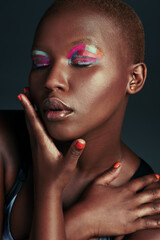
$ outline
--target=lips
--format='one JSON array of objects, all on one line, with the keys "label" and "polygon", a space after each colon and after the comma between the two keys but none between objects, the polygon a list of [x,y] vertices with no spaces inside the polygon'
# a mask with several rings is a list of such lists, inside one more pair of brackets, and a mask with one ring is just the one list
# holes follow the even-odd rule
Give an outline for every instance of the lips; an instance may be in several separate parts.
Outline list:
[{"label": "lips", "polygon": [[57,121],[65,119],[71,115],[73,113],[73,109],[70,108],[67,104],[56,98],[47,98],[49,99],[45,99],[42,105],[42,108],[45,115],[48,120],[53,121]]}]

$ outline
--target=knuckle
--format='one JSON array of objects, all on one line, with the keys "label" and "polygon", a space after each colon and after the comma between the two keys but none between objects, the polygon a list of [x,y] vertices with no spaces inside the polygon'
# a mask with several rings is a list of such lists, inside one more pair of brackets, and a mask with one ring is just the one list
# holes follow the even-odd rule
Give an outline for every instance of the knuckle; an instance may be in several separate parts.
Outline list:
[{"label": "knuckle", "polygon": [[156,224],[159,228],[160,224],[160,219],[156,219]]},{"label": "knuckle", "polygon": [[59,161],[63,161],[63,157],[64,158],[62,153],[58,151],[59,152],[54,152],[54,158],[55,160],[61,162]]},{"label": "knuckle", "polygon": [[150,188],[149,193],[153,198],[156,198],[157,196],[157,190],[155,189],[151,189]]},{"label": "knuckle", "polygon": [[75,158],[79,157],[81,153],[81,152],[77,150],[74,148],[72,148],[71,151],[71,155]]},{"label": "knuckle", "polygon": [[141,210],[142,209],[138,208],[134,210],[135,215],[135,219],[139,219],[141,216]]},{"label": "knuckle", "polygon": [[156,177],[152,174],[148,175],[146,175],[142,177],[141,178],[142,185],[143,183],[145,187],[147,185],[151,183],[152,183],[155,178]]},{"label": "knuckle", "polygon": [[150,219],[145,219],[145,228],[148,229],[150,228],[152,224],[150,223],[152,223]]},{"label": "knuckle", "polygon": [[139,219],[133,222],[133,227],[132,232],[135,232],[139,230],[143,229],[143,223],[142,219]]},{"label": "knuckle", "polygon": [[123,194],[127,195],[125,194],[129,195],[132,195],[134,191],[133,191],[132,187],[131,189],[128,185],[125,185],[122,190]]},{"label": "knuckle", "polygon": [[160,204],[155,202],[152,203],[152,208],[154,212],[158,212],[160,209]]},{"label": "knuckle", "polygon": [[141,218],[139,218],[136,222],[136,229],[134,230],[138,230],[146,228],[145,227],[145,219]]},{"label": "knuckle", "polygon": [[144,185],[148,184],[149,179],[150,179],[148,175],[146,176],[144,176],[140,178],[141,183]]}]

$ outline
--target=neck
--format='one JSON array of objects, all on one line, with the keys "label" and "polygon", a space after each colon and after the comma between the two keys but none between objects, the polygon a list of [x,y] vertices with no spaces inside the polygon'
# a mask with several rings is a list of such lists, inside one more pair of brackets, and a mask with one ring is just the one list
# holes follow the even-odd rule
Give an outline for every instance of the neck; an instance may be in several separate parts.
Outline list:
[{"label": "neck", "polygon": [[114,163],[118,161],[121,162],[123,161],[123,146],[121,141],[120,138],[115,138],[115,136],[108,135],[108,132],[103,132],[102,134],[98,135],[95,136],[97,137],[87,139],[86,142],[86,146],[83,153],[80,158],[78,162],[77,168],[82,172],[90,175],[91,174],[97,175],[103,172],[111,167]]},{"label": "neck", "polygon": [[[109,119],[100,126],[89,133],[82,137],[86,142],[86,146],[80,158],[79,159],[77,166],[77,171],[82,174],[86,176],[96,176],[108,169],[116,162],[118,161],[122,162],[124,157],[123,144],[120,139],[122,125],[123,119],[122,109],[120,107],[119,110]],[[61,151],[65,154],[66,150],[72,142],[68,142],[64,145],[61,143],[60,145],[64,147],[66,148]]]}]

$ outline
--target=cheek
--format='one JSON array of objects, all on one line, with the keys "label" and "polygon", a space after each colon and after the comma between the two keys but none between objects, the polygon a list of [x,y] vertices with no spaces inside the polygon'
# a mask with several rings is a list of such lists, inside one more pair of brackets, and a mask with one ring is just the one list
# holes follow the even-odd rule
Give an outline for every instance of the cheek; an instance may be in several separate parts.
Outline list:
[{"label": "cheek", "polygon": [[29,76],[29,81],[30,93],[33,100],[36,105],[37,105],[38,100],[40,96],[41,95],[43,90],[44,80],[46,76],[45,70],[44,72],[42,71],[33,71],[35,70],[31,71],[30,75]]},{"label": "cheek", "polygon": [[126,75],[116,71],[107,70],[106,68],[102,68],[97,71],[96,69],[90,71],[89,70],[87,74],[83,74],[83,70],[80,75],[82,79],[79,79],[79,85],[78,83],[78,79],[75,83],[75,96],[76,94],[78,100],[84,104],[89,106],[93,106],[94,105],[95,107],[104,102],[112,102],[112,100],[117,101],[119,100],[117,99],[123,98],[126,94],[126,88],[127,80]]}]

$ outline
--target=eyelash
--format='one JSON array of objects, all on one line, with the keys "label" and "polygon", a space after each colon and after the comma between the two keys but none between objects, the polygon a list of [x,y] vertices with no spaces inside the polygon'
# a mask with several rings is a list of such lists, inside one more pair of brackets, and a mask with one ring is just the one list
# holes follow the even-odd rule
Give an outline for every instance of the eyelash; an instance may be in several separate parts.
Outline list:
[{"label": "eyelash", "polygon": [[[81,57],[80,56],[73,58],[73,56],[70,60],[70,64],[71,64],[75,67],[90,67],[88,66],[92,65],[98,61],[97,59],[92,58],[85,56]],[[86,61],[84,60],[89,60],[89,59],[92,61]]]}]

